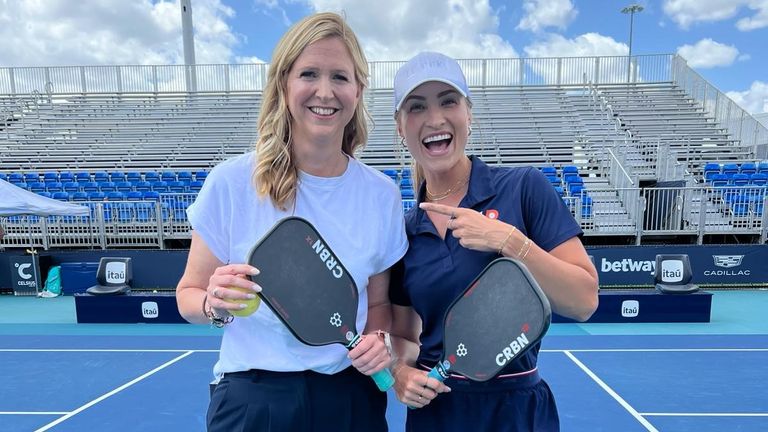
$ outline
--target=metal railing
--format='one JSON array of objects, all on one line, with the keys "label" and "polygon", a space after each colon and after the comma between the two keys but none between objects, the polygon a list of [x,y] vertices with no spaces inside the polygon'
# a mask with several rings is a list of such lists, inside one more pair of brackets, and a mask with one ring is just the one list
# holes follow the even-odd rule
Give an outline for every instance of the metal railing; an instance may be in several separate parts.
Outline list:
[{"label": "metal railing", "polygon": [[[269,64],[200,64],[196,65],[135,65],[89,66],[0,67],[0,94],[31,94],[35,89],[50,94],[121,93],[164,93],[262,91],[266,82]],[[668,54],[633,56],[629,62],[626,56],[596,57],[524,58],[478,59],[459,59],[470,86],[584,85],[588,81],[598,84],[625,83],[629,74],[631,82],[672,81],[672,56]],[[391,88],[394,76],[402,61],[369,62],[370,88],[377,89]]]},{"label": "metal railing", "polygon": [[768,153],[768,129],[759,122],[750,114],[708,82],[694,70],[688,66],[686,60],[676,54],[671,60],[673,81],[704,108],[705,113],[711,116],[736,139],[740,140],[743,145],[752,146],[754,154],[759,158],[764,158]]},{"label": "metal railing", "polygon": [[[562,198],[587,236],[620,236],[633,237],[638,245],[645,238],[654,236],[683,235],[695,237],[700,245],[706,235],[737,234],[752,236],[755,242],[765,243],[768,239],[768,191],[765,186],[717,187],[706,186],[641,188],[633,186],[629,175],[617,174],[617,183],[631,187],[590,188],[578,196],[567,196]],[[43,217],[23,215],[0,218],[6,234],[0,243],[1,248],[97,248],[101,249],[127,247],[165,248],[166,240],[191,239],[190,226],[186,218],[186,207],[194,200],[195,194],[182,194],[161,194],[160,201],[115,201],[82,203],[91,209],[91,216],[78,217],[68,216]],[[413,206],[413,200],[405,200],[404,207]]]}]

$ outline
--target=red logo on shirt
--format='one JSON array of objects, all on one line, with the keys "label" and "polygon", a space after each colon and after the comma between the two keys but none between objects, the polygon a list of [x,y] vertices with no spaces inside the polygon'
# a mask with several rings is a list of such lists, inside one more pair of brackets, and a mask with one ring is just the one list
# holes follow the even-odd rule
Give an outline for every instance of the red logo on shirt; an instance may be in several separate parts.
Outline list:
[{"label": "red logo on shirt", "polygon": [[489,209],[484,211],[485,216],[491,219],[498,219],[499,215],[499,214],[498,210],[493,209]]}]

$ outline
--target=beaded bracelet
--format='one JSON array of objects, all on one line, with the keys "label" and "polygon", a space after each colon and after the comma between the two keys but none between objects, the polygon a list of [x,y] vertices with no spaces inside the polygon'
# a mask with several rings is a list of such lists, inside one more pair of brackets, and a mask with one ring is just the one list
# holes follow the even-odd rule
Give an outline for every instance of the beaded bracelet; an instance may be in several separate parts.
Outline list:
[{"label": "beaded bracelet", "polygon": [[220,317],[214,313],[213,308],[209,306],[207,301],[208,295],[207,292],[203,299],[202,305],[202,309],[203,313],[209,320],[210,324],[218,328],[221,328],[233,321],[234,317],[230,315],[226,317]]}]

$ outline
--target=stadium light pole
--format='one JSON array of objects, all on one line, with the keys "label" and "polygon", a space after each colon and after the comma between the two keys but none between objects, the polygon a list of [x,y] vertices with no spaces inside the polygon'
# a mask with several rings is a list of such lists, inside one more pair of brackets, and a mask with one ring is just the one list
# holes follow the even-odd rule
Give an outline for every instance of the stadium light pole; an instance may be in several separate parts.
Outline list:
[{"label": "stadium light pole", "polygon": [[634,14],[643,11],[644,7],[638,4],[632,4],[632,5],[625,7],[621,11],[622,13],[631,15],[630,16],[629,46],[628,63],[627,81],[629,84],[631,75],[632,50],[633,30],[633,20]]}]

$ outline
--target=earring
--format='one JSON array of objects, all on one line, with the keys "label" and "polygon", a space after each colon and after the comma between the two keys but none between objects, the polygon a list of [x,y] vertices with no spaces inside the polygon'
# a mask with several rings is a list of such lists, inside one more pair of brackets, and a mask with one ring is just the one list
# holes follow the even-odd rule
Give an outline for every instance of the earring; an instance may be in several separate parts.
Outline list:
[{"label": "earring", "polygon": [[405,141],[404,137],[401,137],[400,144],[403,147],[405,147]]},{"label": "earring", "polygon": [[471,136],[472,134],[473,129],[471,125],[469,125],[468,128],[468,136]]}]

